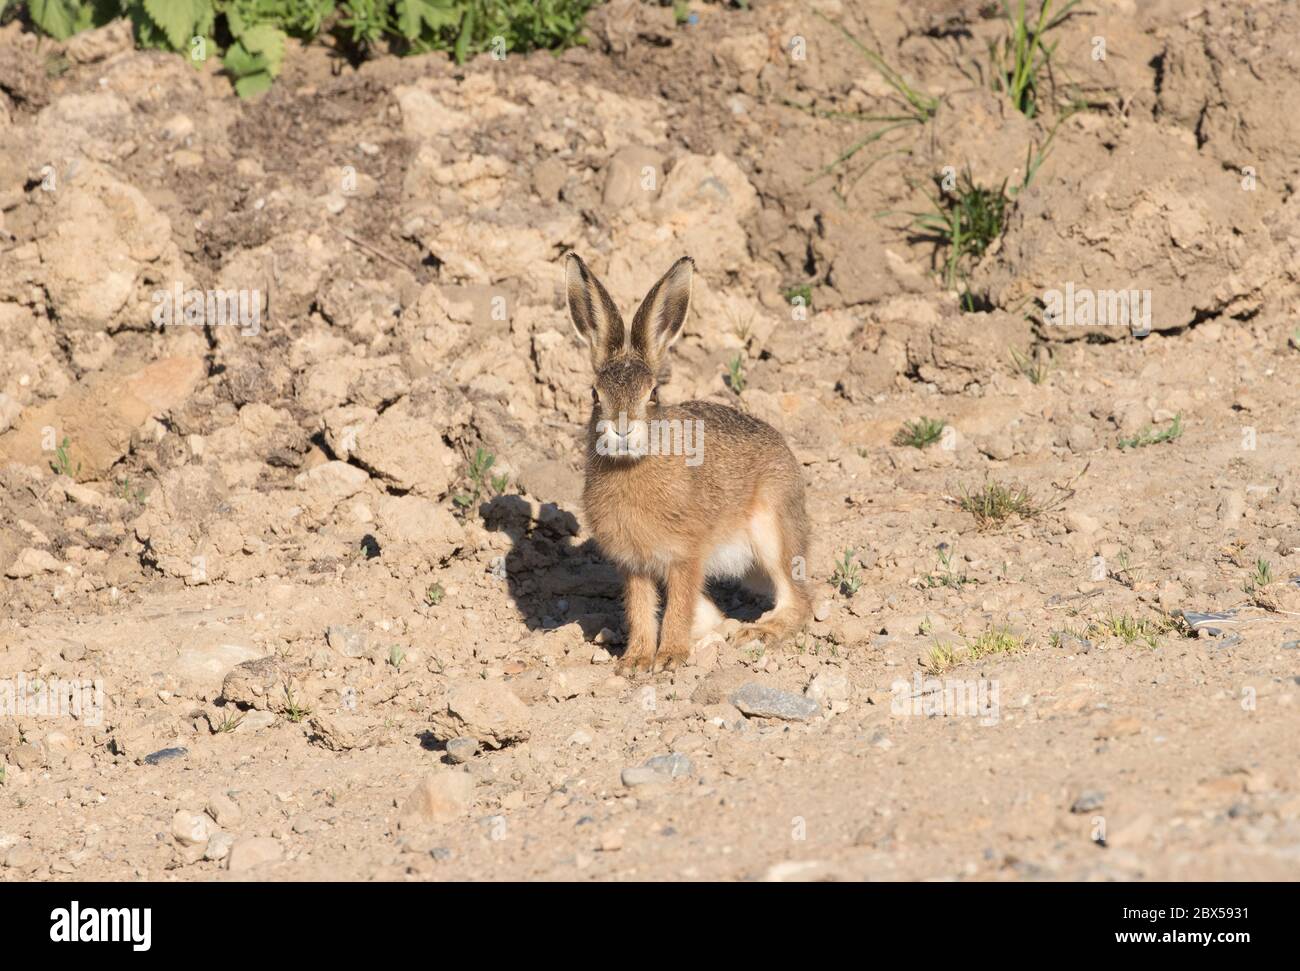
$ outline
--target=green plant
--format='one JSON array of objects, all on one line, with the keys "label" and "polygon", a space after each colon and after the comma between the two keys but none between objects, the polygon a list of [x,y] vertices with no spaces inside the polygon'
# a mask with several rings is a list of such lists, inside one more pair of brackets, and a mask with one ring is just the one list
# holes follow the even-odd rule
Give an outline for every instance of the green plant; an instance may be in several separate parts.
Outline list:
[{"label": "green plant", "polygon": [[958,664],[967,661],[978,661],[987,657],[1017,653],[1026,648],[1028,640],[1022,635],[1014,633],[1006,625],[988,627],[973,639],[964,638],[964,643],[956,647],[934,638],[924,666],[933,673],[941,674]]},{"label": "green plant", "polygon": [[738,352],[734,359],[728,362],[728,384],[732,391],[739,395],[744,391],[747,383],[744,371],[742,355]]},{"label": "green plant", "polygon": [[230,733],[237,729],[244,719],[244,714],[235,715],[232,711],[225,715],[223,722],[215,728],[215,733],[220,734]]},{"label": "green plant", "polygon": [[70,457],[70,440],[66,435],[55,449],[55,459],[49,464],[56,475],[61,475],[73,478],[80,474],[81,468],[80,460],[73,468]]},{"label": "green plant", "polygon": [[293,723],[299,723],[312,713],[311,709],[303,707],[297,703],[291,688],[287,683],[284,687],[285,700],[284,703],[284,713],[287,719]]},{"label": "green plant", "polygon": [[1008,350],[1013,366],[1017,372],[1029,379],[1032,384],[1041,386],[1046,380],[1051,370],[1050,352],[1045,354],[1035,353],[1033,349],[1022,352],[1011,346]]},{"label": "green plant", "polygon": [[1166,618],[1151,618],[1109,614],[1105,618],[1091,622],[1086,632],[1093,636],[1113,636],[1127,645],[1140,641],[1153,649],[1159,646],[1158,637],[1174,628],[1173,624]]},{"label": "green plant", "polygon": [[400,645],[395,644],[390,647],[388,659],[388,663],[395,668],[400,670],[401,665],[405,659],[406,655],[403,649]]},{"label": "green plant", "polygon": [[[561,49],[583,43],[583,19],[597,0],[29,0],[21,5],[31,26],[62,41],[78,31],[104,24],[121,16],[129,17],[138,46],[182,52],[199,63],[211,52],[222,54],[222,64],[240,95],[248,98],[264,92],[280,72],[289,37],[310,42],[330,23],[346,47],[363,57],[384,43],[399,53],[449,52],[461,64],[476,53],[491,50],[496,56],[539,49]],[[1,12],[11,0],[0,0]]]},{"label": "green plant", "polygon": [[1044,43],[1044,35],[1062,23],[1080,0],[1068,0],[1054,16],[1052,12],[1053,0],[1042,0],[1037,19],[1031,21],[1026,9],[1026,0],[1020,0],[1013,11],[1011,0],[1003,0],[1003,12],[1007,30],[1003,37],[989,44],[989,52],[995,90],[1004,91],[1016,109],[1031,118],[1039,114],[1044,73],[1050,77],[1052,60],[1058,41]]},{"label": "green plant", "polygon": [[1026,520],[1035,517],[1041,510],[1025,487],[1011,488],[998,483],[987,481],[978,490],[971,492],[964,487],[959,502],[960,508],[972,514],[978,528],[983,529],[1002,524],[1013,515]]},{"label": "green plant", "polygon": [[424,600],[427,605],[432,606],[436,606],[441,603],[445,595],[445,589],[438,583],[434,583],[426,589]]},{"label": "green plant", "polygon": [[1256,560],[1255,570],[1245,586],[1244,591],[1249,594],[1263,589],[1271,585],[1275,579],[1270,561],[1261,558]]},{"label": "green plant", "polygon": [[922,240],[929,240],[948,251],[944,264],[944,283],[950,289],[956,289],[965,278],[964,268],[977,261],[1004,230],[1011,200],[1006,191],[1006,180],[996,189],[977,185],[968,166],[950,189],[945,189],[943,175],[936,178],[939,188],[938,194],[925,193],[932,203],[932,211],[906,214],[912,217],[910,226],[921,233]]},{"label": "green plant", "polygon": [[1110,576],[1117,581],[1130,588],[1139,580],[1142,572],[1145,568],[1144,564],[1138,564],[1132,563],[1128,551],[1121,551],[1116,559],[1117,569],[1110,571]]},{"label": "green plant", "polygon": [[937,550],[938,563],[940,572],[927,574],[922,580],[925,587],[931,589],[939,587],[946,587],[959,590],[970,580],[965,573],[957,573],[953,566],[953,550],[944,543]]},{"label": "green plant", "polygon": [[924,666],[934,674],[942,674],[954,666],[959,660],[956,652],[951,645],[941,642],[936,637],[933,641]]},{"label": "green plant", "polygon": [[810,284],[805,283],[787,288],[783,293],[783,295],[787,301],[793,304],[796,298],[801,298],[803,302],[803,306],[807,308],[811,308],[812,288]]},{"label": "green plant", "polygon": [[[880,127],[871,130],[808,180],[813,182],[831,172],[868,146],[878,141],[892,131],[914,125],[923,125],[933,118],[938,109],[940,99],[923,93],[911,85],[902,74],[889,65],[881,55],[866,46],[841,24],[837,23],[818,11],[814,11],[818,17],[835,27],[853,45],[894,91],[899,103],[899,112],[888,114],[867,114],[836,112],[811,112],[824,117],[836,117],[880,123]],[[809,112],[809,107],[786,101],[787,103]]]},{"label": "green plant", "polygon": [[125,501],[141,504],[145,501],[145,494],[143,488],[135,489],[131,487],[129,476],[119,481],[119,489],[118,496]]},{"label": "green plant", "polygon": [[1117,446],[1121,449],[1131,449],[1176,441],[1183,433],[1183,427],[1181,421],[1181,414],[1177,414],[1170,425],[1162,429],[1158,429],[1153,425],[1143,430],[1133,437],[1120,439]]},{"label": "green plant", "polygon": [[979,660],[989,656],[1019,652],[1026,646],[1027,642],[1024,636],[1012,632],[1008,626],[989,627],[968,644],[969,656],[970,660]]},{"label": "green plant", "polygon": [[855,557],[855,550],[851,548],[845,548],[840,559],[835,561],[835,568],[830,579],[831,584],[837,591],[850,597],[856,594],[862,585],[861,568]]},{"label": "green plant", "polygon": [[1067,638],[1072,639],[1076,642],[1086,640],[1087,630],[1079,630],[1066,626],[1061,629],[1052,631],[1049,638],[1050,646],[1054,648],[1061,648],[1066,642]]},{"label": "green plant", "polygon": [[469,461],[467,474],[470,484],[470,491],[453,496],[453,502],[463,509],[468,509],[477,503],[484,495],[493,492],[499,494],[503,492],[508,484],[508,475],[490,476],[490,470],[495,462],[495,456],[479,446]]},{"label": "green plant", "polygon": [[881,55],[867,47],[842,25],[831,20],[819,11],[814,11],[818,17],[837,28],[844,36],[880,74],[901,98],[904,105],[905,117],[917,123],[923,123],[933,118],[938,109],[939,99],[925,94],[910,85],[903,75],[891,67]]},{"label": "green plant", "polygon": [[900,446],[910,446],[918,449],[922,449],[939,440],[946,425],[942,419],[931,418],[923,416],[917,420],[905,422],[901,429],[894,435],[893,444]]}]

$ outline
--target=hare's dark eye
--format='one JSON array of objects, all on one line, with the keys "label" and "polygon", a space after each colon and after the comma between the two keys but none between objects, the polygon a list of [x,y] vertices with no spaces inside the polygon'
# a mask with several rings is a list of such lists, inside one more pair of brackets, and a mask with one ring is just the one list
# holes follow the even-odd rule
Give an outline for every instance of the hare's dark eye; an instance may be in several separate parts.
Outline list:
[{"label": "hare's dark eye", "polygon": [[650,402],[657,405],[659,402],[658,387],[657,385],[652,388],[649,397]]},{"label": "hare's dark eye", "polygon": [[597,390],[594,386],[591,390],[593,403],[599,403],[599,395]]}]

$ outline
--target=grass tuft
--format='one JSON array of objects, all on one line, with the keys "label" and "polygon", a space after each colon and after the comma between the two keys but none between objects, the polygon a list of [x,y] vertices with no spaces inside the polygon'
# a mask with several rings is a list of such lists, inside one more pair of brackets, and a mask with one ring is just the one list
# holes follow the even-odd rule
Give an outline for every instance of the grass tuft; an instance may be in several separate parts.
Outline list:
[{"label": "grass tuft", "polygon": [[843,552],[841,558],[835,562],[835,568],[830,579],[831,584],[841,593],[852,598],[862,586],[861,567],[856,558],[856,551],[852,548],[846,548]]},{"label": "grass tuft", "polygon": [[1133,449],[1158,444],[1173,442],[1180,438],[1184,431],[1181,420],[1181,414],[1177,414],[1169,426],[1159,430],[1154,424],[1133,437],[1120,439],[1117,446],[1121,449]]},{"label": "grass tuft", "polygon": [[1042,511],[1026,488],[1020,486],[1010,487],[987,480],[980,488],[972,492],[964,487],[959,502],[960,508],[973,516],[979,529],[986,529],[1001,525],[1015,515],[1023,520],[1032,519]]},{"label": "grass tuft", "polygon": [[1069,0],[1053,15],[1053,0],[1042,0],[1036,20],[1030,18],[1025,0],[1019,0],[1014,10],[1011,0],[1002,0],[1006,34],[988,45],[993,77],[994,89],[1005,93],[1016,109],[1031,119],[1041,113],[1043,88],[1051,81],[1052,61],[1058,42],[1045,43],[1044,35],[1058,26],[1066,19],[1080,0]]},{"label": "grass tuft", "polygon": [[932,418],[923,416],[915,421],[907,421],[895,436],[892,443],[898,446],[907,446],[922,449],[938,441],[941,437],[946,424],[942,419]]}]

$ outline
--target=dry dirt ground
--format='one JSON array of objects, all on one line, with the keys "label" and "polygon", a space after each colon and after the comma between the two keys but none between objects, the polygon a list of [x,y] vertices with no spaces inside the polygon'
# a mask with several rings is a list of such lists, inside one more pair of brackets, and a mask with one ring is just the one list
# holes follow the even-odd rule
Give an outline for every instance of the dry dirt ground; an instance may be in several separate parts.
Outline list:
[{"label": "dry dirt ground", "polygon": [[[132,51],[117,27],[58,45],[7,27],[0,34],[0,699],[0,879],[659,879],[1290,879],[1300,871],[1300,525],[1296,309],[1300,302],[1299,9],[1291,2],[1089,0],[1057,30],[1056,85],[1030,120],[989,85],[988,44],[1004,31],[991,4],[958,1],[701,4],[684,27],[664,7],[619,0],[592,13],[587,48],[455,65],[440,57],[378,58],[354,69],[323,45],[296,52],[268,97],[241,104],[223,77],[167,54]],[[590,367],[562,309],[560,259],[580,251],[627,310],[679,254],[697,259],[695,303],[663,396],[728,401],[779,426],[803,465],[814,532],[815,619],[797,642],[766,653],[716,637],[698,643],[686,669],[631,681],[614,674],[624,632],[617,575],[589,540],[578,499]],[[999,239],[966,273],[977,311],[965,314],[941,275],[944,251],[906,226],[943,168],[1014,190],[1046,146]],[[1151,329],[1045,320],[1048,292],[1066,289],[1148,291]],[[898,99],[835,25],[842,24],[939,103],[930,122],[896,128],[831,166],[881,125],[852,115],[898,113]],[[244,324],[166,311],[161,292],[242,290],[261,313]],[[1032,509],[982,525],[960,500],[989,482],[1028,490]],[[901,424],[927,415],[949,427],[929,448],[893,444]],[[1121,449],[1124,440],[1180,419],[1175,441]],[[722,587],[731,627],[763,605]],[[1179,613],[1238,610],[1200,633]],[[468,471],[479,448],[496,460],[477,485]],[[807,284],[807,314],[785,295]]]}]

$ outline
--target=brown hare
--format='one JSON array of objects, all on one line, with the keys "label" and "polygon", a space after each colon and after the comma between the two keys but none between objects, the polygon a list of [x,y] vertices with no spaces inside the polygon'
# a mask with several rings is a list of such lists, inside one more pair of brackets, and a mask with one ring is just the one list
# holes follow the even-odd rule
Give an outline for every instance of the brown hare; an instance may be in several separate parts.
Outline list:
[{"label": "brown hare", "polygon": [[[658,671],[686,664],[692,643],[723,619],[704,589],[707,577],[736,577],[773,595],[774,608],[740,632],[739,640],[775,644],[800,630],[811,611],[805,568],[809,534],[800,466],[779,433],[766,423],[731,408],[701,400],[661,406],[656,391],[666,352],[683,328],[690,304],[693,262],[688,256],[678,260],[647,294],[628,328],[604,287],[575,253],[566,258],[567,303],[575,329],[590,349],[594,371],[593,411],[588,425],[584,505],[589,528],[604,554],[617,565],[624,578],[629,641],[619,664],[619,671]],[[658,623],[659,582],[667,589],[661,629]]]}]

